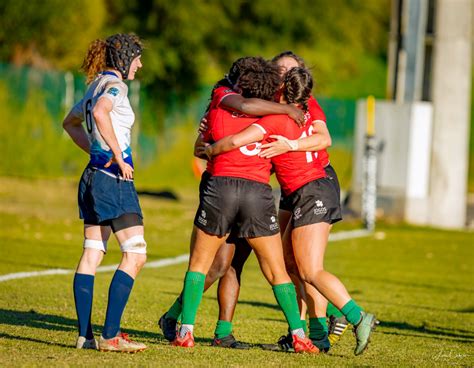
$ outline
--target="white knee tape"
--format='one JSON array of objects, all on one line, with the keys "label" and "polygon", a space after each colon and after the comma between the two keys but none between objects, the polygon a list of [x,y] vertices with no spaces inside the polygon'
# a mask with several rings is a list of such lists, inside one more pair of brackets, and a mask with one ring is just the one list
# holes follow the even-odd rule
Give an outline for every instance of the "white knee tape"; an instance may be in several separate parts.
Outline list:
[{"label": "white knee tape", "polygon": [[84,239],[84,241],[83,248],[87,248],[99,250],[104,252],[105,254],[107,250],[107,241],[96,240],[88,239]]},{"label": "white knee tape", "polygon": [[125,253],[126,252],[142,254],[146,254],[146,249],[147,245],[143,236],[144,235],[137,235],[130,238],[125,241],[120,245],[121,249],[121,251]]}]

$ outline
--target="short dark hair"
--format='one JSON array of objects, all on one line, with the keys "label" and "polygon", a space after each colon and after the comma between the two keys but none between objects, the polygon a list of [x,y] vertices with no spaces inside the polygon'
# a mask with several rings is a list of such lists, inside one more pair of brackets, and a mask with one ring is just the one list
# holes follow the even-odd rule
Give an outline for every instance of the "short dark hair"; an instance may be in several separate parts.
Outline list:
[{"label": "short dark hair", "polygon": [[246,57],[241,63],[240,75],[236,84],[241,91],[243,97],[249,98],[253,97],[272,101],[281,83],[281,79],[277,65],[260,57]]}]

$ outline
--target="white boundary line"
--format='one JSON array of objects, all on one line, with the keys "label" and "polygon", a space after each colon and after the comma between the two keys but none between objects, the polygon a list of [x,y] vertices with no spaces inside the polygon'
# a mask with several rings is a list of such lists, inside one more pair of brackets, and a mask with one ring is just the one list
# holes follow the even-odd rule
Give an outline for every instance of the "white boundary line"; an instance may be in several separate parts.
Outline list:
[{"label": "white boundary line", "polygon": [[[51,275],[60,275],[73,274],[76,270],[68,269],[51,269],[42,271],[23,272],[0,275],[0,283],[6,281],[27,278]],[[162,259],[146,263],[144,268],[159,268],[184,263],[189,260],[189,254],[183,254],[176,257]],[[353,230],[351,231],[344,231],[330,234],[329,239],[331,241],[338,241],[369,236],[372,232],[365,230]],[[118,264],[112,265],[98,267],[97,272],[105,272],[116,271]]]}]

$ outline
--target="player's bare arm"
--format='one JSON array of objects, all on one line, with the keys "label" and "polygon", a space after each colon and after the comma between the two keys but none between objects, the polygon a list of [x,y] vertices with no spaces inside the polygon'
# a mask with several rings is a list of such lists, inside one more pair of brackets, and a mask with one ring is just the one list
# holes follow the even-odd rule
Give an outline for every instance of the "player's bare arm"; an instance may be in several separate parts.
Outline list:
[{"label": "player's bare arm", "polygon": [[67,132],[74,142],[77,145],[88,154],[90,153],[90,143],[85,130],[82,124],[83,120],[74,115],[71,111],[66,117],[63,122],[63,129]]},{"label": "player's bare arm", "polygon": [[277,135],[271,135],[270,138],[274,138],[275,141],[262,145],[262,150],[259,156],[266,158],[271,158],[290,151],[310,151],[315,152],[330,147],[332,143],[331,137],[325,122],[320,120],[313,121],[313,135],[295,140],[290,140],[285,137]]},{"label": "player's bare arm", "polygon": [[227,152],[245,145],[260,141],[264,138],[264,134],[261,129],[254,125],[252,125],[236,134],[227,136],[221,139],[213,144],[206,147],[205,150],[206,156],[210,158],[213,156]]},{"label": "player's bare arm", "polygon": [[222,99],[220,105],[225,108],[235,111],[244,113],[249,115],[260,116],[273,114],[278,115],[287,115],[294,120],[300,125],[303,125],[305,121],[304,116],[304,112],[299,108],[291,104],[282,104],[257,98],[246,98],[238,94],[231,94]]},{"label": "player's bare arm", "polygon": [[122,157],[122,153],[117,139],[115,135],[110,117],[110,113],[113,107],[112,101],[106,98],[100,98],[95,106],[93,110],[93,116],[100,134],[109,147],[112,151],[114,160],[119,166],[124,179],[133,179],[133,168],[129,164],[125,163]]}]

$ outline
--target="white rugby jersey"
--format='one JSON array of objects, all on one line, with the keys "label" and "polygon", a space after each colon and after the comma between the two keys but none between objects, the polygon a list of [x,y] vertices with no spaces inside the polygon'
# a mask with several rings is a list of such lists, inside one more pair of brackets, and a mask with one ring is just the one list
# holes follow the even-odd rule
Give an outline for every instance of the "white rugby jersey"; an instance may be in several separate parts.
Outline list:
[{"label": "white rugby jersey", "polygon": [[86,129],[91,145],[89,165],[107,173],[111,173],[115,175],[119,175],[119,169],[118,164],[114,163],[108,169],[103,166],[112,159],[113,154],[110,148],[103,139],[98,130],[92,112],[97,102],[101,98],[107,98],[112,102],[113,106],[110,116],[114,132],[120,147],[124,161],[133,167],[133,163],[130,144],[131,144],[131,131],[135,118],[134,113],[132,109],[127,95],[128,91],[128,87],[121,79],[111,72],[103,72],[90,84],[83,98],[73,107],[72,112],[73,115],[85,121]]}]

